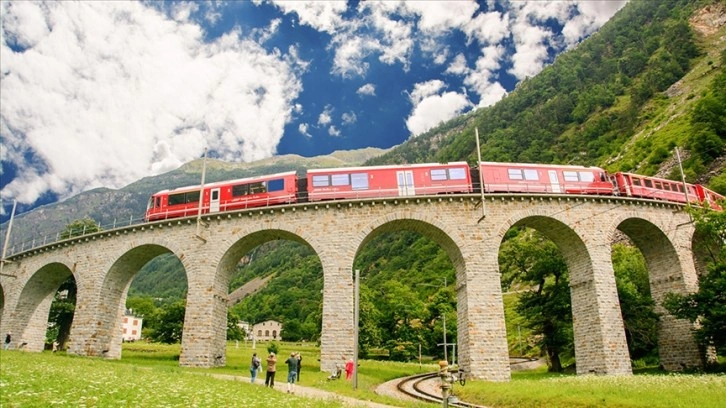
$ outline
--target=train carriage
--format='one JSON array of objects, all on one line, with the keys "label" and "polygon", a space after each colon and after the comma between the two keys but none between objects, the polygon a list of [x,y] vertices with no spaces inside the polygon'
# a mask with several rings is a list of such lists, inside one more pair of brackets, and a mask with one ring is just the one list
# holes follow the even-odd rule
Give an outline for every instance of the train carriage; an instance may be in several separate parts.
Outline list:
[{"label": "train carriage", "polygon": [[[270,175],[246,178],[213,183],[204,185],[204,195],[201,206],[203,214],[297,202],[297,179],[295,171]],[[148,221],[196,215],[199,211],[200,191],[200,186],[190,186],[169,190],[165,190],[155,193],[149,200],[145,217]]]},{"label": "train carriage", "polygon": [[453,162],[444,164],[433,163],[419,164],[321,169],[307,170],[307,179],[308,201],[406,196],[444,194],[451,193],[472,193],[471,176],[467,162]]},{"label": "train carriage", "polygon": [[699,199],[702,204],[711,208],[718,211],[723,211],[722,204],[726,198],[724,196],[717,193],[699,184],[695,185],[696,193]]},{"label": "train carriage", "polygon": [[609,195],[613,193],[613,186],[607,178],[607,173],[602,168],[570,165],[555,165],[512,163],[482,162],[480,166],[481,176],[485,192],[530,193],[538,193],[549,194],[553,193],[574,194],[598,194]]},{"label": "train carriage", "polygon": [[684,188],[684,183],[670,180],[622,172],[617,172],[610,176],[616,189],[617,194],[630,197],[635,197],[662,200],[685,203],[688,202],[695,203],[699,203],[700,201],[694,185],[686,183]]}]

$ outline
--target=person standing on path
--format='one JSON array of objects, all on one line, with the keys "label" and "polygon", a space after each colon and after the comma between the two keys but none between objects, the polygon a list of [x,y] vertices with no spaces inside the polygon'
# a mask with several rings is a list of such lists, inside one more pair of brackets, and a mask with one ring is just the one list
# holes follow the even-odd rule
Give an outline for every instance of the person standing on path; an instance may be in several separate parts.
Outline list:
[{"label": "person standing on path", "polygon": [[287,392],[294,394],[294,388],[295,380],[298,374],[298,360],[296,354],[294,352],[290,354],[290,357],[284,362],[288,367],[287,388]]},{"label": "person standing on path", "polygon": [[266,373],[265,386],[269,387],[274,388],[274,380],[276,372],[276,364],[277,360],[274,352],[271,352],[267,358],[267,369]]},{"label": "person standing on path", "polygon": [[354,369],[354,363],[353,359],[349,359],[346,363],[345,366],[346,376],[346,380],[350,380],[352,377],[352,376]]},{"label": "person standing on path", "polygon": [[261,360],[257,355],[257,353],[253,353],[253,355],[251,361],[250,371],[251,375],[251,383],[254,383],[261,365]]},{"label": "person standing on path", "polygon": [[300,374],[302,361],[302,357],[300,353],[299,352],[295,354],[298,361],[297,372],[297,381],[300,382]]},{"label": "person standing on path", "polygon": [[4,350],[8,350],[11,344],[12,332],[8,332],[6,335],[4,342]]}]

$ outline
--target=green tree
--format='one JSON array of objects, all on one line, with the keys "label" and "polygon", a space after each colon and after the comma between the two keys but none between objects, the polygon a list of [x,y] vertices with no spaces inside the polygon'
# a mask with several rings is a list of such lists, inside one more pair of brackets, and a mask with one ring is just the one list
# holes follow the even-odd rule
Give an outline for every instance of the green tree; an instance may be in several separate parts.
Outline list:
[{"label": "green tree", "polygon": [[243,340],[246,334],[239,326],[240,318],[233,310],[229,309],[227,317],[227,340]]},{"label": "green tree", "polygon": [[530,230],[525,230],[517,238],[508,240],[503,247],[500,254],[500,265],[505,272],[502,280],[510,280],[507,284],[517,283],[530,289],[520,295],[516,308],[517,312],[525,318],[526,324],[538,338],[537,343],[548,356],[549,371],[560,373],[563,369],[561,360],[564,355],[572,355],[573,336],[568,274],[566,265],[556,245],[538,233]]},{"label": "green tree", "polygon": [[726,248],[724,244],[726,240],[726,212],[719,212],[695,208],[692,212],[697,232],[701,235],[710,255],[710,261],[707,266],[707,273],[700,277],[698,291],[688,295],[671,293],[666,296],[664,307],[675,316],[698,324],[695,333],[696,340],[703,349],[714,346],[719,354],[726,352]]},{"label": "green tree", "polygon": [[126,302],[126,308],[132,310],[135,316],[142,317],[146,319],[150,319],[154,317],[158,310],[152,298],[147,296],[128,296]]},{"label": "green tree", "polygon": [[386,335],[385,343],[391,358],[399,360],[410,360],[416,353],[410,354],[412,345],[418,344],[424,336],[425,328],[422,321],[426,313],[424,304],[410,286],[397,281],[389,281],[384,283],[382,287],[383,295],[380,302],[383,318],[381,325]]},{"label": "green tree", "polygon": [[376,301],[375,292],[370,289],[367,285],[363,284],[360,287],[359,314],[359,352],[362,357],[367,357],[370,347],[378,347],[382,345],[383,334],[380,325],[382,314],[376,306]]},{"label": "green tree", "polygon": [[149,334],[153,341],[170,344],[178,343],[182,340],[183,327],[185,312],[185,300],[180,300],[163,306],[158,314],[156,328]]},{"label": "green tree", "polygon": [[655,358],[657,354],[657,332],[658,316],[655,310],[655,303],[651,297],[648,273],[644,257],[636,247],[620,244],[614,244],[612,259],[620,305],[630,357],[635,360],[647,357]]},{"label": "green tree", "polygon": [[49,343],[57,342],[60,350],[65,350],[67,342],[69,338],[75,310],[77,289],[75,279],[72,275],[62,283],[56,292],[50,309],[48,323],[48,329],[46,333],[46,342]]},{"label": "green tree", "polygon": [[66,225],[65,229],[60,233],[60,239],[66,239],[74,237],[92,233],[97,232],[102,230],[99,224],[94,220],[89,217],[85,217],[82,219],[77,219]]}]

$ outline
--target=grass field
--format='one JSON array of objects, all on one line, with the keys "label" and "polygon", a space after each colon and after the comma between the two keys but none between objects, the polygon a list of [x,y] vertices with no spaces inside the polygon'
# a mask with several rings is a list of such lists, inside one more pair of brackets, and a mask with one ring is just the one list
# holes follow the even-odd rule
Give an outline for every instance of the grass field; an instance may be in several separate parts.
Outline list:
[{"label": "grass field", "polygon": [[[254,351],[249,344],[228,344],[226,368],[200,369],[178,367],[179,345],[159,345],[139,342],[124,344],[122,360],[104,360],[49,353],[0,352],[0,407],[39,407],[62,406],[97,407],[223,407],[252,405],[256,407],[341,407],[343,402],[301,398],[244,382],[215,378],[215,373],[249,377],[249,360],[253,351],[264,357],[267,353],[266,344],[258,344]],[[726,407],[726,375],[652,374],[617,377],[554,375],[538,370],[525,372],[513,372],[511,383],[495,383],[468,381],[465,386],[455,385],[454,390],[461,400],[496,407]],[[325,381],[329,373],[319,371],[319,349],[311,344],[278,343],[280,367],[277,378],[278,389],[284,386],[287,369],[281,362],[293,351],[302,352],[303,362],[300,384],[342,395],[406,408],[432,406],[421,403],[407,403],[374,394],[376,386],[388,380],[407,375],[435,371],[436,364],[400,363],[365,360],[359,361],[358,389],[354,389],[349,381]]]}]

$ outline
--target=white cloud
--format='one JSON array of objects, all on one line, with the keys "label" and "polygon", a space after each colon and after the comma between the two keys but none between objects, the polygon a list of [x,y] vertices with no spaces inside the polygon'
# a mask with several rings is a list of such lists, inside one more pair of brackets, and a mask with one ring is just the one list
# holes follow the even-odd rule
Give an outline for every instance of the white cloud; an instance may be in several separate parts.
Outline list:
[{"label": "white cloud", "polygon": [[453,92],[442,92],[445,88],[445,84],[439,80],[432,80],[422,83],[416,84],[409,97],[414,107],[411,114],[406,121],[407,127],[413,136],[415,136],[425,132],[442,122],[450,119],[460,114],[472,105],[464,94]]},{"label": "white cloud", "polygon": [[464,0],[450,0],[448,1],[409,1],[405,2],[405,7],[412,12],[420,17],[418,25],[421,30],[430,32],[436,35],[440,35],[447,32],[452,28],[459,28],[465,26],[471,19],[478,8],[476,2]]},{"label": "white cloud", "polygon": [[364,95],[371,96],[375,96],[376,92],[376,88],[374,84],[369,83],[362,86],[357,90],[357,94],[362,96]]},{"label": "white cloud", "polygon": [[495,81],[496,73],[500,68],[500,61],[505,57],[505,49],[501,46],[487,46],[482,51],[482,56],[477,59],[474,69],[469,71],[466,76],[464,83],[480,96],[480,101],[478,106],[482,107],[492,105],[497,102],[506,95],[506,90],[501,84]]},{"label": "white cloud", "polygon": [[321,113],[318,118],[318,125],[325,126],[326,126],[332,122],[332,114],[333,108],[329,105],[325,107],[325,109]]},{"label": "white cloud", "polygon": [[282,20],[278,18],[271,20],[267,27],[260,29],[252,29],[253,37],[257,37],[257,41],[260,43],[264,43],[273,37],[277,33],[282,22]]},{"label": "white cloud", "polygon": [[445,72],[451,74],[460,75],[464,75],[470,71],[467,65],[466,57],[462,54],[458,54],[447,68]]},{"label": "white cloud", "polygon": [[483,45],[492,44],[497,44],[509,36],[509,26],[508,15],[503,15],[498,12],[492,12],[488,13],[482,13],[464,24],[464,31],[470,39],[475,39]]},{"label": "white cloud", "polygon": [[199,7],[198,3],[188,2],[183,3],[174,3],[171,5],[170,16],[175,20],[181,22],[187,22],[192,14],[193,13],[198,11]]},{"label": "white cloud", "polygon": [[342,19],[341,15],[347,10],[347,2],[343,0],[334,1],[334,0],[319,1],[315,0],[301,0],[293,1],[275,0],[271,2],[278,7],[285,13],[296,13],[301,24],[308,25],[319,31],[331,33],[335,32],[337,27],[342,26]]},{"label": "white cloud", "polygon": [[310,133],[308,131],[309,125],[306,123],[300,123],[298,126],[298,132],[308,137],[312,137]]},{"label": "white cloud", "polygon": [[357,115],[353,112],[346,112],[348,113],[343,113],[341,116],[342,123],[346,125],[350,125],[354,124],[357,120]]},{"label": "white cloud", "polygon": [[340,35],[333,38],[333,43],[335,50],[333,73],[341,76],[347,78],[364,75],[370,66],[364,59],[370,55],[374,49],[378,48],[377,43],[368,38],[351,35]]},{"label": "white cloud", "polygon": [[[154,10],[136,2],[97,2],[3,3],[0,65],[3,75],[0,96],[4,159],[8,158],[18,166],[18,177],[2,189],[2,196],[30,204],[48,189],[64,197],[98,186],[121,187],[144,176],[170,170],[201,155],[206,145],[223,160],[250,161],[273,156],[294,109],[292,103],[301,91],[299,72],[306,64],[278,51],[269,53],[251,41],[240,40],[238,31],[233,31],[210,43],[205,43],[199,25],[171,20]],[[185,20],[191,11],[179,9],[176,17]],[[12,51],[11,46],[24,48],[22,52]]]},{"label": "white cloud", "polygon": [[512,26],[516,49],[515,53],[511,57],[512,63],[512,67],[508,72],[521,80],[536,75],[544,66],[548,58],[547,43],[553,34],[548,30],[520,20]]},{"label": "white cloud", "polygon": [[330,126],[328,130],[328,134],[331,136],[337,137],[341,135],[341,132],[333,125],[334,126]]},{"label": "white cloud", "polygon": [[10,3],[2,2],[0,8],[2,19],[2,28],[4,41],[12,41],[23,47],[32,47],[49,34],[50,29],[41,9],[35,4],[31,2],[24,2]]}]

